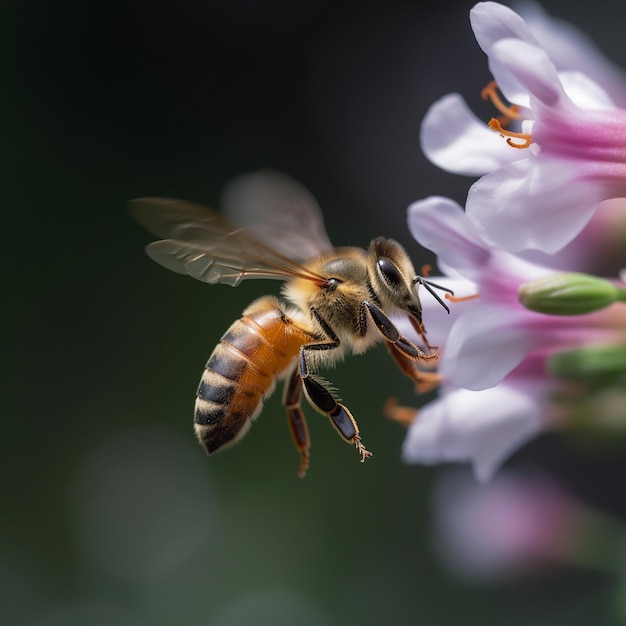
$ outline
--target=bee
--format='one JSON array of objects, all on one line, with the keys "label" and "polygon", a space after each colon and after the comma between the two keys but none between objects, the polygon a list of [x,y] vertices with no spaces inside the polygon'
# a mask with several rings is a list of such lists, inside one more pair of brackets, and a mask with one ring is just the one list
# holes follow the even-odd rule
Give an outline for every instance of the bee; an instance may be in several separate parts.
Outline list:
[{"label": "bee", "polygon": [[[282,300],[269,294],[253,301],[223,335],[206,363],[195,397],[194,431],[209,455],[234,444],[246,434],[278,380],[285,380],[283,400],[293,441],[300,456],[298,476],[303,477],[309,465],[310,437],[301,403],[303,395],[314,410],[326,416],[342,439],[356,447],[362,461],[373,455],[364,446],[356,420],[318,371],[337,362],[349,353],[360,354],[382,340],[402,372],[418,384],[425,379],[420,363],[434,361],[439,357],[426,340],[418,287],[423,284],[449,313],[448,307],[431,287],[442,288],[417,275],[408,254],[397,241],[376,236],[366,249],[355,247],[333,247],[325,231],[321,212],[311,193],[293,179],[278,172],[263,170],[234,179],[225,194],[227,217],[207,207],[178,199],[141,198],[130,201],[130,212],[139,223],[161,239],[146,246],[147,255],[166,268],[210,284],[238,285],[246,279],[276,279],[282,281]],[[389,314],[405,315],[424,343],[423,349],[401,334]]]}]

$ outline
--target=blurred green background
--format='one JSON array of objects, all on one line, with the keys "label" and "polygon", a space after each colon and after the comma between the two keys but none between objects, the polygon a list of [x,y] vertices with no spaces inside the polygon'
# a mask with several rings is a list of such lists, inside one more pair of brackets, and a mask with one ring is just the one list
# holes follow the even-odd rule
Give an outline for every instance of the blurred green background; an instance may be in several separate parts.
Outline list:
[{"label": "blurred green background", "polygon": [[[261,294],[278,292],[276,283],[210,287],[161,269],[142,252],[151,237],[127,216],[126,201],[137,196],[171,196],[217,205],[222,186],[234,175],[267,166],[284,171],[308,186],[322,205],[331,239],[338,245],[364,245],[379,233],[405,243],[417,266],[434,260],[411,240],[404,221],[407,204],[429,194],[450,195],[462,203],[471,180],[443,173],[423,159],[419,147],[419,124],[429,104],[454,90],[475,101],[489,78],[484,56],[476,45],[468,21],[469,1],[422,5],[403,1],[308,0],[180,1],[176,3],[16,0],[2,3],[2,70],[4,265],[4,489],[0,554],[0,620],[9,626],[297,624],[301,625],[378,624],[618,624],[619,578],[600,569],[563,566],[512,582],[473,582],[456,577],[442,566],[433,549],[431,491],[441,469],[403,465],[399,457],[405,431],[381,415],[388,396],[415,405],[411,384],[395,370],[383,347],[350,359],[328,374],[359,421],[363,438],[375,456],[363,466],[325,421],[307,409],[312,440],[311,466],[306,480],[297,479],[298,462],[277,392],[249,434],[235,449],[208,459],[192,433],[193,399],[202,368],[219,337],[250,301]],[[547,469],[584,501],[619,517],[624,511],[621,457],[574,456],[556,441],[542,438],[512,460]],[[621,6],[604,0],[579,5],[549,0],[544,8],[584,28],[609,56],[626,66]]]}]

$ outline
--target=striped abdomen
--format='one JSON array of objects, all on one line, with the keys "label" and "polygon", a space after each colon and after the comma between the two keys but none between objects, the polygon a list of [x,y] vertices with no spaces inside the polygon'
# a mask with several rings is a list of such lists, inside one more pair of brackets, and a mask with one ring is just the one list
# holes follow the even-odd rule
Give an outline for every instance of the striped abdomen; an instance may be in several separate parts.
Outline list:
[{"label": "striped abdomen", "polygon": [[302,345],[311,341],[311,335],[287,316],[277,299],[267,295],[254,302],[243,312],[242,317],[231,325],[214,350],[205,367],[197,392],[195,407],[194,428],[197,436],[209,454],[237,441],[246,433],[252,421],[260,412],[264,398],[272,392],[277,378],[289,368]]}]

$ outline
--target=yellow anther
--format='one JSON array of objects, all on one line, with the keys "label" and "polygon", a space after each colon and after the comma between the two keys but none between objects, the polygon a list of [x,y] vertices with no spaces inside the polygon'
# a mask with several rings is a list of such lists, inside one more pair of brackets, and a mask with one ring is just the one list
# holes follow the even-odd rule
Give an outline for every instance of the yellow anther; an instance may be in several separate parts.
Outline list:
[{"label": "yellow anther", "polygon": [[[488,124],[489,128],[499,133],[501,137],[506,138],[507,144],[512,147],[518,149],[524,149],[529,147],[532,143],[532,135],[525,133],[519,133],[503,129],[500,121],[492,117]],[[521,140],[521,143],[517,143],[514,139]]]}]

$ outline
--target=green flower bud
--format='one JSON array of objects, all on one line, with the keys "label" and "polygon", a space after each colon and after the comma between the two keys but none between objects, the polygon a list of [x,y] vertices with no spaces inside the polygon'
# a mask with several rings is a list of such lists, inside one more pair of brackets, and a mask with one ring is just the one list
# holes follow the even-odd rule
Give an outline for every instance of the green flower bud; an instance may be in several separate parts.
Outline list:
[{"label": "green flower bud", "polygon": [[551,356],[548,362],[548,368],[551,374],[561,378],[593,384],[600,384],[605,385],[614,383],[622,378],[626,378],[626,344],[604,344],[590,345],[557,353]]},{"label": "green flower bud", "polygon": [[626,291],[618,287],[608,280],[581,273],[563,273],[548,276],[523,284],[519,288],[518,295],[520,303],[528,309],[534,311],[554,315],[578,315],[592,312],[606,307],[618,301],[626,301]]}]

